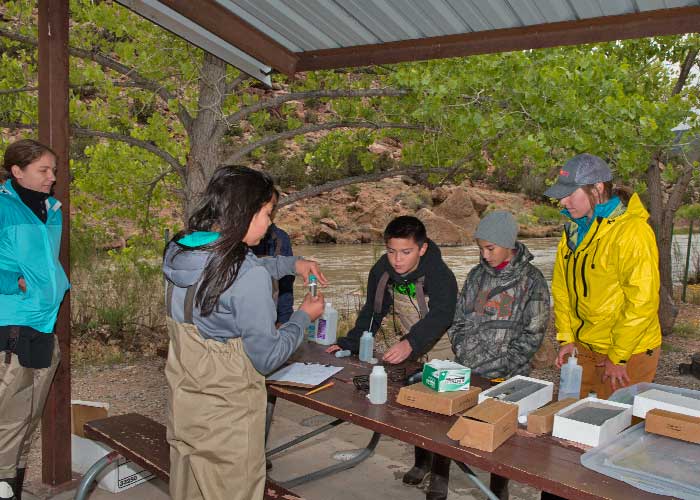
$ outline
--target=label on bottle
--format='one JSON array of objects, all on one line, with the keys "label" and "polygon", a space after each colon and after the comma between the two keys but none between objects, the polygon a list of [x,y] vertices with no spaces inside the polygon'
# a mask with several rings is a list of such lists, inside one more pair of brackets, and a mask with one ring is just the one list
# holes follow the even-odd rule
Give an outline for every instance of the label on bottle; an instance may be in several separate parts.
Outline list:
[{"label": "label on bottle", "polygon": [[327,326],[327,320],[320,318],[318,321],[318,329],[316,333],[316,338],[321,340],[325,340],[326,338]]},{"label": "label on bottle", "polygon": [[307,336],[308,340],[314,341],[316,337],[316,327],[315,322],[311,322],[308,327],[307,330]]}]

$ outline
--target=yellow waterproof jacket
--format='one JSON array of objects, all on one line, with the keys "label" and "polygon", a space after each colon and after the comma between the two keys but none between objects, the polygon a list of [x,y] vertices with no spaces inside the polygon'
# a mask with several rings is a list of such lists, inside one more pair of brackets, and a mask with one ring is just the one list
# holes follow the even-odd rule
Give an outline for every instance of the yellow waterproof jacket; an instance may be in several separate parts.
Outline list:
[{"label": "yellow waterproof jacket", "polygon": [[658,265],[658,252],[654,233],[647,222],[649,214],[635,193],[624,212],[618,207],[609,218],[599,217],[592,224],[582,242],[576,247],[576,229],[567,228],[559,242],[552,283],[557,340],[563,345],[576,341],[588,346],[593,351],[604,354],[615,364],[624,364],[631,356],[660,346],[662,340],[658,314],[660,281]]}]

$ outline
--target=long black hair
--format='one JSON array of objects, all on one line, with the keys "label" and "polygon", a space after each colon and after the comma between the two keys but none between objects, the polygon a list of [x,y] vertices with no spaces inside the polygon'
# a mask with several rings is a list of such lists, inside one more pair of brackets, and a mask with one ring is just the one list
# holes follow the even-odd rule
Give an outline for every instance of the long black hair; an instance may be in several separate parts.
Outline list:
[{"label": "long black hair", "polygon": [[271,201],[276,190],[273,182],[269,175],[243,166],[231,165],[219,167],[214,173],[201,199],[199,206],[189,218],[187,230],[173,239],[177,240],[183,235],[198,231],[219,231],[220,237],[213,243],[205,247],[212,253],[202,274],[198,290],[195,296],[195,304],[199,307],[201,316],[207,316],[213,312],[222,293],[232,285],[249,248],[243,239],[255,214],[267,203]]}]

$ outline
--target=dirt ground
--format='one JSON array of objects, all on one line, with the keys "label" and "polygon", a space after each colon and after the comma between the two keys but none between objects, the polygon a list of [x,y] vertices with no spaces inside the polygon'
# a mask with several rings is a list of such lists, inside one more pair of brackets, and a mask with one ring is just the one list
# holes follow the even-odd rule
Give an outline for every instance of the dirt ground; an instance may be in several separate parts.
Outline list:
[{"label": "dirt ground", "polygon": [[[110,414],[137,412],[150,417],[159,422],[165,422],[166,400],[166,387],[163,372],[165,360],[159,357],[150,357],[110,366],[74,366],[72,372],[72,398],[76,399],[105,402],[110,404]],[[689,363],[691,353],[700,352],[700,305],[682,305],[677,320],[674,334],[665,338],[662,347],[662,353],[655,382],[661,384],[695,389],[700,391],[700,380],[690,375],[679,375],[678,368],[679,363]],[[550,331],[531,376],[552,381],[558,384],[558,371],[550,364],[556,352],[556,344]],[[29,464],[27,483],[27,490],[31,492],[40,481],[40,436],[36,436]],[[380,341],[377,346],[380,351],[387,347]]]}]

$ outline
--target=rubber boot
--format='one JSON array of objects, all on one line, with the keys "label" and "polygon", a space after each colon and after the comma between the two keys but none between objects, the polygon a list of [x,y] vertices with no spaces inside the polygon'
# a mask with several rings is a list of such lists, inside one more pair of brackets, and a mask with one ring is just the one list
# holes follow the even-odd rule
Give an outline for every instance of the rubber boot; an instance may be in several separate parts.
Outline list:
[{"label": "rubber boot", "polygon": [[26,468],[17,468],[16,471],[15,487],[14,491],[16,500],[21,500],[22,496],[23,483],[24,483]]},{"label": "rubber boot", "polygon": [[433,456],[432,452],[426,450],[418,447],[414,447],[415,460],[415,464],[408,472],[404,474],[402,481],[406,484],[413,485],[418,485],[422,483],[429,472],[430,472]]},{"label": "rubber boot", "polygon": [[428,488],[426,492],[426,500],[446,500],[448,493],[449,474],[451,459],[434,453],[432,465],[430,480]]},{"label": "rubber boot", "polygon": [[495,474],[490,474],[490,484],[489,489],[501,500],[509,500],[509,479],[499,475]]}]

